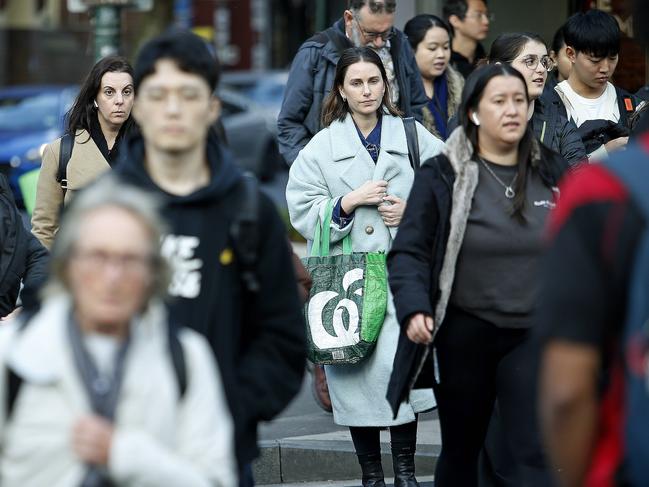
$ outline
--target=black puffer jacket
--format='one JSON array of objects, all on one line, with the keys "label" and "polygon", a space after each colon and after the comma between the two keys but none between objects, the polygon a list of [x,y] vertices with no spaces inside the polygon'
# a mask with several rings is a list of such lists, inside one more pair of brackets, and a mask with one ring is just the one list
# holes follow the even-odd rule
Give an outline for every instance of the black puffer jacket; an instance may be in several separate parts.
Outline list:
[{"label": "black puffer jacket", "polygon": [[[545,146],[558,154],[571,166],[575,165],[587,158],[587,152],[574,123],[566,118],[565,109],[557,94],[555,98],[545,93],[535,101],[535,109],[529,125],[536,137]],[[457,114],[449,120],[448,127],[449,133],[457,127],[459,122]]]},{"label": "black puffer jacket", "polygon": [[586,159],[587,153],[583,143],[574,122],[568,120],[561,112],[563,105],[558,97],[556,99],[548,100],[542,96],[535,101],[534,113],[531,120],[530,125],[537,139],[547,147],[559,154],[572,166]]},{"label": "black puffer jacket", "polygon": [[24,284],[22,295],[23,304],[28,308],[36,303],[37,292],[47,276],[49,260],[49,255],[47,251],[40,243],[25,227],[12,195],[8,182],[4,175],[0,175],[0,317],[4,317],[14,310],[19,295],[21,280]]}]

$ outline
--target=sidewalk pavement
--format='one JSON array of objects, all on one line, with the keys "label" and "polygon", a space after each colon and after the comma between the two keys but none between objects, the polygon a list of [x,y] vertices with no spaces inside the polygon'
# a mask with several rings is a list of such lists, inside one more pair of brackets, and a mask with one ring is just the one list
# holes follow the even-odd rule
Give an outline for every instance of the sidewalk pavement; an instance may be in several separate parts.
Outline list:
[{"label": "sidewalk pavement", "polygon": [[[271,422],[261,425],[259,433],[261,450],[261,454],[254,466],[255,479],[258,485],[273,486],[304,482],[311,482],[303,486],[336,486],[352,487],[360,485],[360,469],[348,429],[334,424],[332,415],[321,410],[312,397],[311,387],[312,375],[307,372],[301,392],[282,415]],[[436,411],[419,415],[419,420],[416,462],[418,479],[430,481],[441,446],[439,426]],[[389,442],[389,431],[381,431],[381,443],[383,466],[387,478],[393,476]],[[424,482],[421,487],[427,487],[433,484]],[[333,483],[329,481],[344,481]]]},{"label": "sidewalk pavement", "polygon": [[[262,487],[361,487],[359,480],[348,480],[346,481],[333,481],[300,483],[282,484],[271,484],[265,485]],[[433,476],[418,476],[417,479],[421,487],[434,487]],[[389,478],[385,478],[387,487],[394,487],[393,479]]]}]

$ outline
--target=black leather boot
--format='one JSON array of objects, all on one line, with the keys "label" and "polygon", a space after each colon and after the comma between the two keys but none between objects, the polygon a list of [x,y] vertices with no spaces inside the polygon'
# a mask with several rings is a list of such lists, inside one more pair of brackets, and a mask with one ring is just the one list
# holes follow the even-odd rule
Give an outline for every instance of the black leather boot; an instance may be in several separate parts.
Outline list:
[{"label": "black leather boot", "polygon": [[394,481],[394,487],[420,487],[420,486],[415,477],[415,464],[414,460],[415,450],[413,447],[400,447],[392,450],[393,467],[395,476]]},{"label": "black leather boot", "polygon": [[358,455],[359,462],[362,470],[362,487],[386,487],[384,480],[384,475],[381,462],[381,455],[374,453],[372,454],[366,454]]}]

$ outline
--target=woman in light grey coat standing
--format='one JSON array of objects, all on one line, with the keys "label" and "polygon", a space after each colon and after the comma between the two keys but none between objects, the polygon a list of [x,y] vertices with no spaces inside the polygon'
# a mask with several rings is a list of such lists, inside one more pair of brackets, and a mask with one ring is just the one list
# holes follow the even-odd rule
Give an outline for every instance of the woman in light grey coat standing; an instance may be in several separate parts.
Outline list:
[{"label": "woman in light grey coat standing", "polygon": [[[337,66],[334,86],[323,107],[323,128],[300,153],[291,168],[286,193],[291,223],[306,239],[312,240],[319,221],[324,219],[327,203],[331,201],[334,209],[330,232],[333,255],[342,253],[341,242],[346,235],[351,235],[352,249],[357,252],[388,251],[396,234],[414,178],[414,172],[410,163],[404,126],[398,111],[391,102],[385,69],[378,55],[369,48],[352,48],[344,52]],[[364,486],[381,487],[385,486],[380,457],[379,427],[390,427],[396,487],[418,487],[414,474],[417,413],[434,408],[435,401],[431,391],[414,391],[395,419],[385,398],[399,335],[399,327],[390,294],[387,310],[375,352],[359,364],[326,366],[326,370],[335,423],[349,426],[362,470]],[[417,123],[417,137],[422,162],[442,151],[443,143]]]}]

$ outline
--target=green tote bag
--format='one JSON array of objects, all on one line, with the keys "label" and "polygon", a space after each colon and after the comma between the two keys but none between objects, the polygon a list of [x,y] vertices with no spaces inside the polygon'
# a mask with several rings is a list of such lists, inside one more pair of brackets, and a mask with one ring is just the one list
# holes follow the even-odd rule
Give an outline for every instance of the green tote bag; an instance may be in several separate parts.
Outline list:
[{"label": "green tote bag", "polygon": [[305,305],[304,312],[307,325],[308,353],[309,359],[316,364],[355,364],[369,356],[375,347],[385,316],[387,305],[387,285],[386,254],[382,252],[352,252],[351,238],[348,234],[343,240],[343,254],[330,256],[330,228],[334,201],[329,200],[326,207],[324,221],[320,222],[316,230],[310,256],[302,260],[311,275],[313,283],[308,300]]}]

